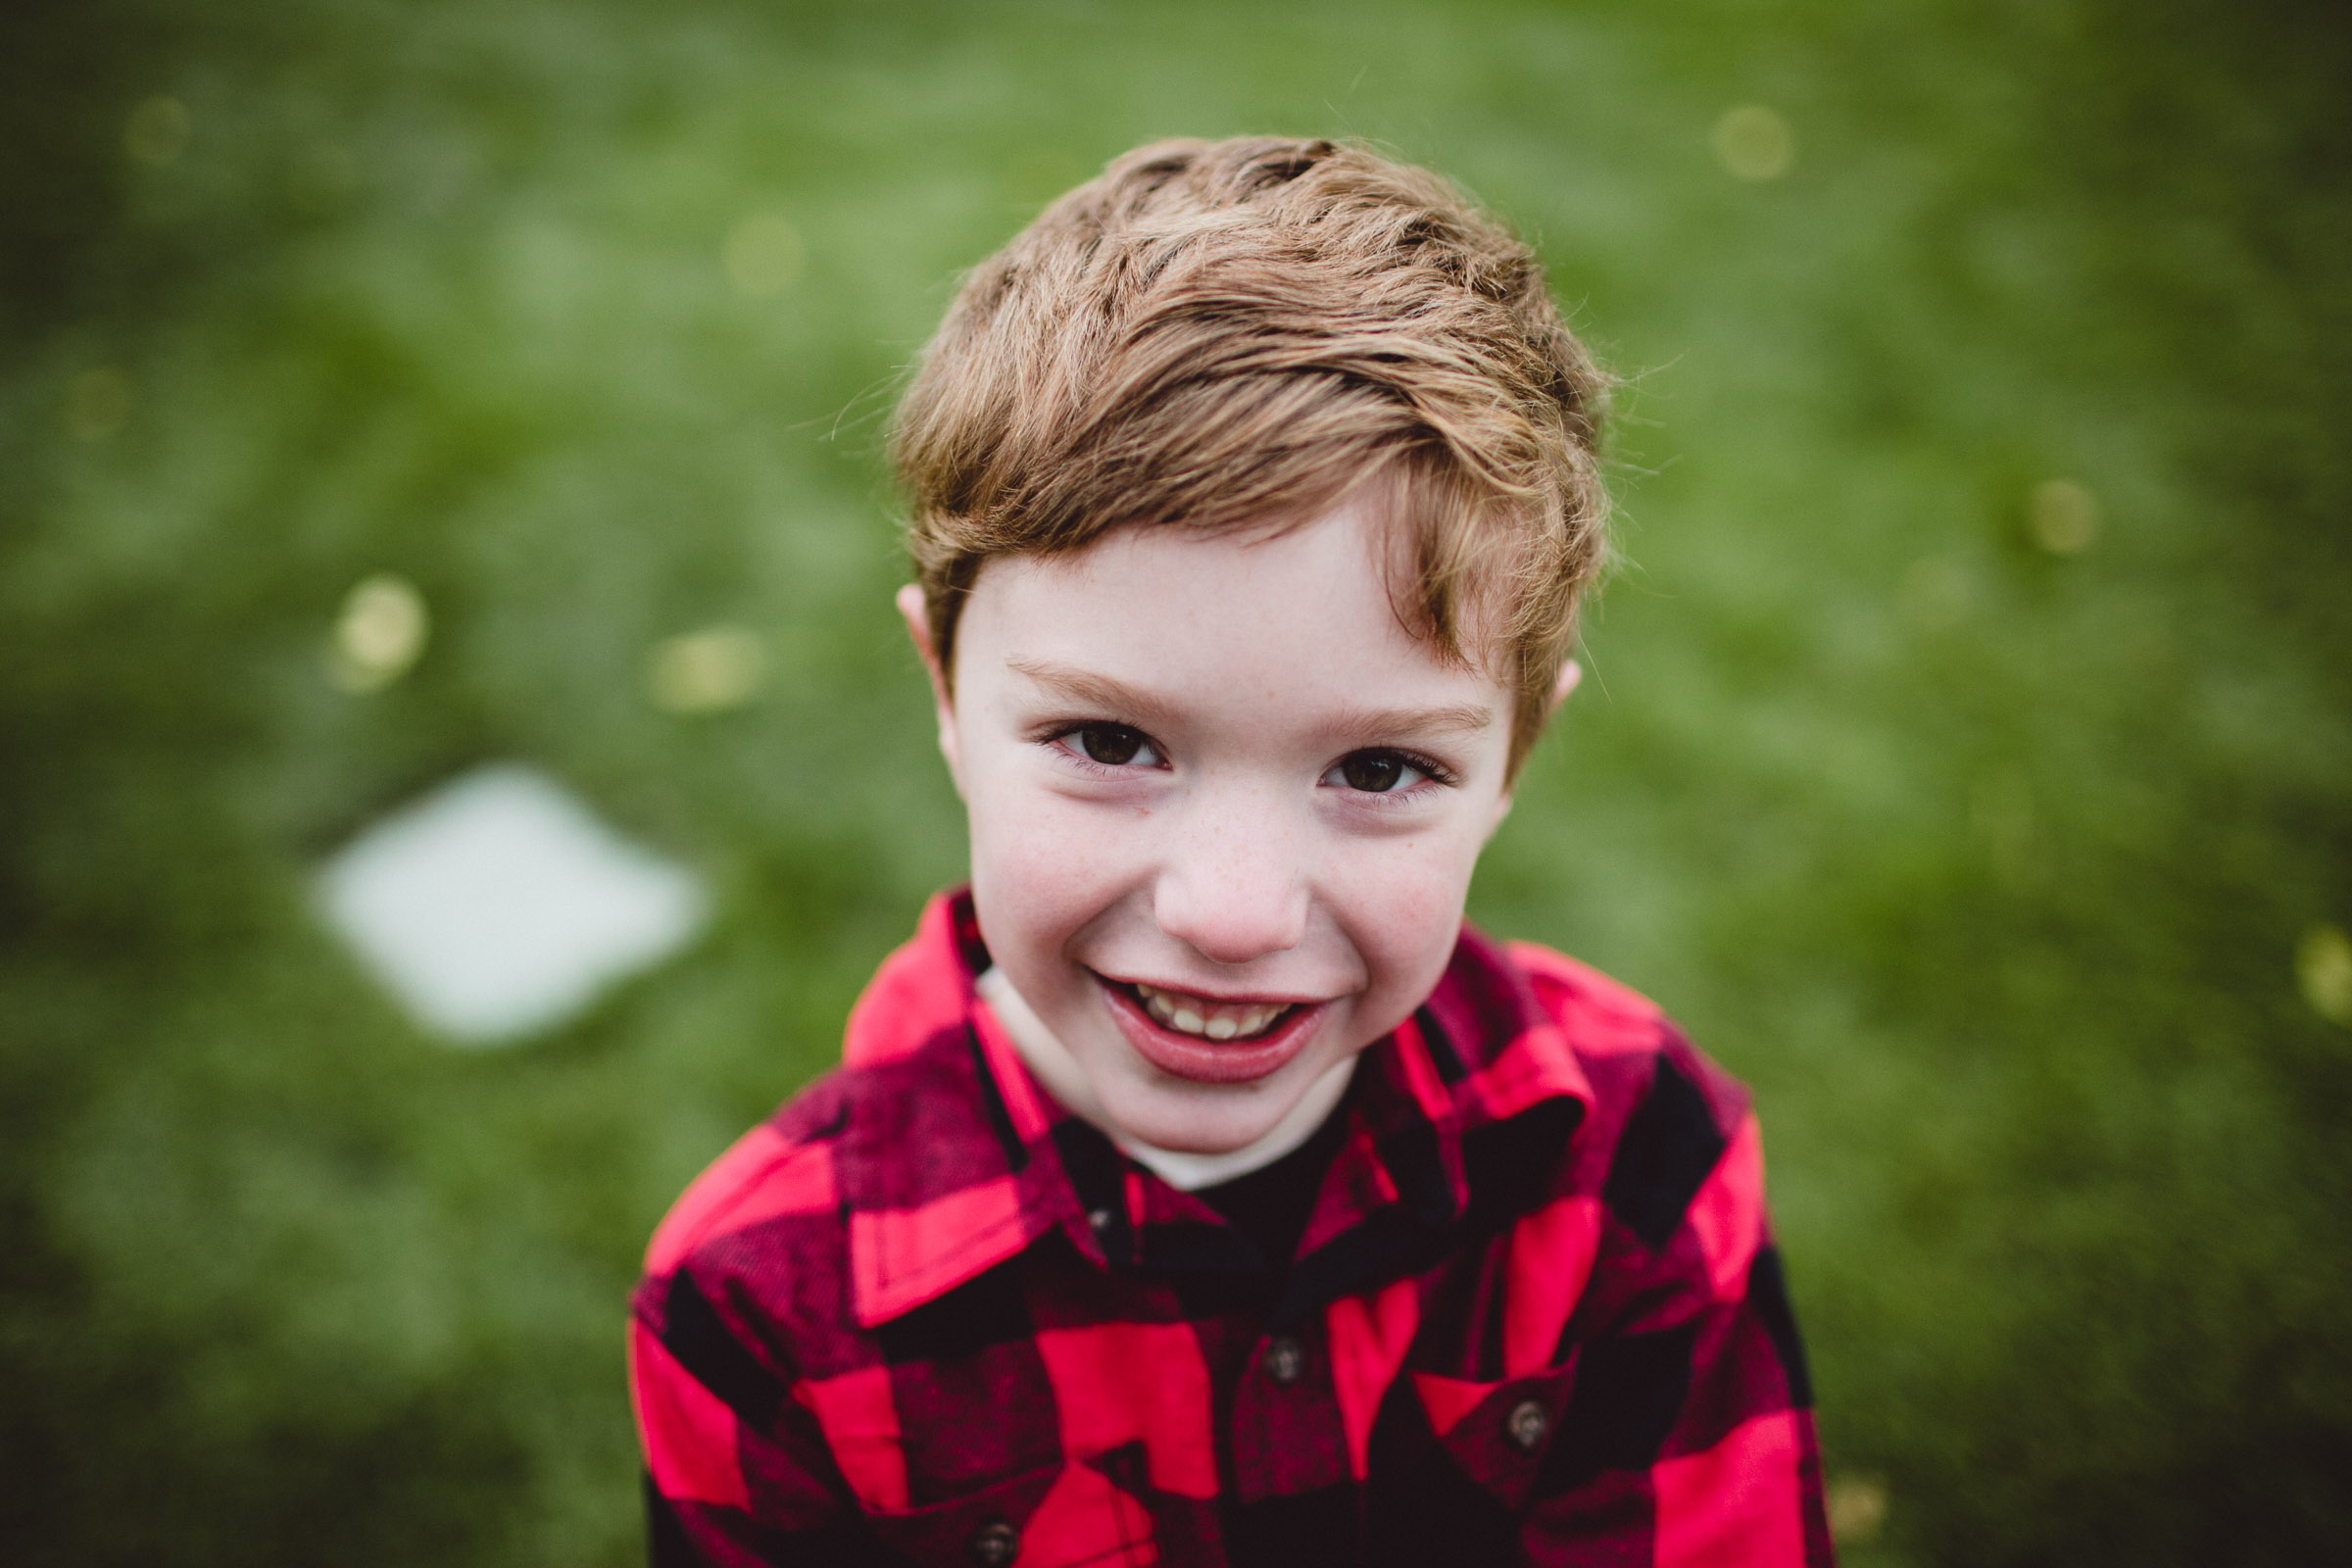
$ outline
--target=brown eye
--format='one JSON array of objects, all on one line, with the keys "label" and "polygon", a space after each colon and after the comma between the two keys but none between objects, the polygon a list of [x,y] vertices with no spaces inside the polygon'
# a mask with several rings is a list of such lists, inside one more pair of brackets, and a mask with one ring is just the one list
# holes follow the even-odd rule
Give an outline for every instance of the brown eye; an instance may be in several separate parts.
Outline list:
[{"label": "brown eye", "polygon": [[1138,731],[1122,725],[1094,725],[1081,728],[1075,735],[1081,753],[1093,761],[1108,765],[1122,765],[1133,761],[1146,745],[1145,737]]},{"label": "brown eye", "polygon": [[1411,764],[1392,752],[1358,752],[1346,757],[1340,764],[1340,772],[1348,788],[1368,793],[1386,793],[1395,790]]}]

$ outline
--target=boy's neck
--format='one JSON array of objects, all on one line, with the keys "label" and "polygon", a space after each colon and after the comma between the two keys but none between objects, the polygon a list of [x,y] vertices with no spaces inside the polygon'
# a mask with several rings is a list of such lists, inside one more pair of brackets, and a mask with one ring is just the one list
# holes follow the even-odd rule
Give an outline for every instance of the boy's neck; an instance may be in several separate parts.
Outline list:
[{"label": "boy's neck", "polygon": [[1351,1054],[1328,1069],[1267,1133],[1243,1148],[1214,1154],[1163,1150],[1132,1138],[1112,1125],[1075,1057],[1043,1022],[999,968],[992,967],[979,976],[975,986],[1040,1085],[1068,1109],[1105,1134],[1119,1149],[1177,1189],[1190,1192],[1224,1182],[1267,1166],[1306,1143],[1332,1112],[1348,1087],[1355,1059]]}]

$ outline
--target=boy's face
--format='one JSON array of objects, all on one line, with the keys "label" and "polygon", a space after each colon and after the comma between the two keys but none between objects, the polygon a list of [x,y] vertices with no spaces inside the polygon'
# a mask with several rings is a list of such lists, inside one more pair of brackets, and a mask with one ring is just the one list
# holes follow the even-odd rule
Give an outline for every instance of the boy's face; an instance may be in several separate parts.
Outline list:
[{"label": "boy's face", "polygon": [[[1204,536],[1170,527],[1118,529],[1074,558],[1006,557],[987,564],[959,617],[954,701],[940,704],[941,742],[968,810],[977,917],[997,966],[1076,1059],[1114,1130],[1162,1149],[1207,1152],[1239,1149],[1263,1135],[1326,1070],[1391,1030],[1424,1000],[1449,959],[1477,855],[1505,812],[1510,694],[1484,671],[1449,663],[1400,623],[1392,604],[1384,529],[1350,507],[1277,536]],[[926,653],[918,593],[901,598]]]}]

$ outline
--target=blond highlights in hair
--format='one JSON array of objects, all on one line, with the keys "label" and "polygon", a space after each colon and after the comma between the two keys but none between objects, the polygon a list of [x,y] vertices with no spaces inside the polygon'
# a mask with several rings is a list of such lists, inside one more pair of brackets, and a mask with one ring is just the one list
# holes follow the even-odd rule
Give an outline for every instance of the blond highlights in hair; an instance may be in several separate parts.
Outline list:
[{"label": "blond highlights in hair", "polygon": [[936,655],[950,677],[960,606],[990,558],[1079,552],[1114,526],[1169,524],[1215,531],[1297,524],[1377,485],[1411,563],[1398,612],[1449,660],[1482,662],[1513,694],[1512,774],[1540,734],[1572,639],[1578,598],[1599,564],[1607,504],[1595,458],[1606,381],[1559,318],[1532,251],[1436,176],[1355,145],[1317,140],[1167,141],[1135,150],[1058,200],[964,282],[898,410],[892,453],[911,508],[907,529]]}]

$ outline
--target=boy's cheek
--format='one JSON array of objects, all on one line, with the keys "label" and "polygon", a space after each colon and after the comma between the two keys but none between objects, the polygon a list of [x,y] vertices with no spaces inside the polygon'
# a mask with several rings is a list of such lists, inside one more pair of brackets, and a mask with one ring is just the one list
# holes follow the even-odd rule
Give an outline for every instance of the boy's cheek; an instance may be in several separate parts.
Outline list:
[{"label": "boy's cheek", "polygon": [[1381,970],[1429,970],[1432,981],[1454,946],[1478,848],[1440,838],[1399,843],[1389,855],[1357,858],[1344,876],[1330,879],[1324,891],[1342,924],[1349,928],[1354,945]]},{"label": "boy's cheek", "polygon": [[971,814],[972,873],[985,902],[1001,915],[1015,918],[1024,929],[1065,938],[1148,877],[1149,856],[1139,855],[1136,835],[1106,827],[1098,812],[1057,808],[1050,802],[995,802],[975,796]]},{"label": "boy's cheek", "polygon": [[1442,906],[1458,909],[1466,894],[1484,843],[1483,823],[1464,818],[1448,821],[1430,830],[1390,839],[1354,841],[1336,850],[1326,862],[1331,883],[1344,885],[1396,916],[1412,907]]},{"label": "boy's cheek", "polygon": [[1152,836],[1144,813],[1106,808],[1100,803],[1077,803],[1045,790],[992,788],[989,781],[978,781],[967,802],[973,855],[1016,861],[1039,875],[1083,874],[1086,867],[1104,867],[1117,860],[1139,858]]}]

